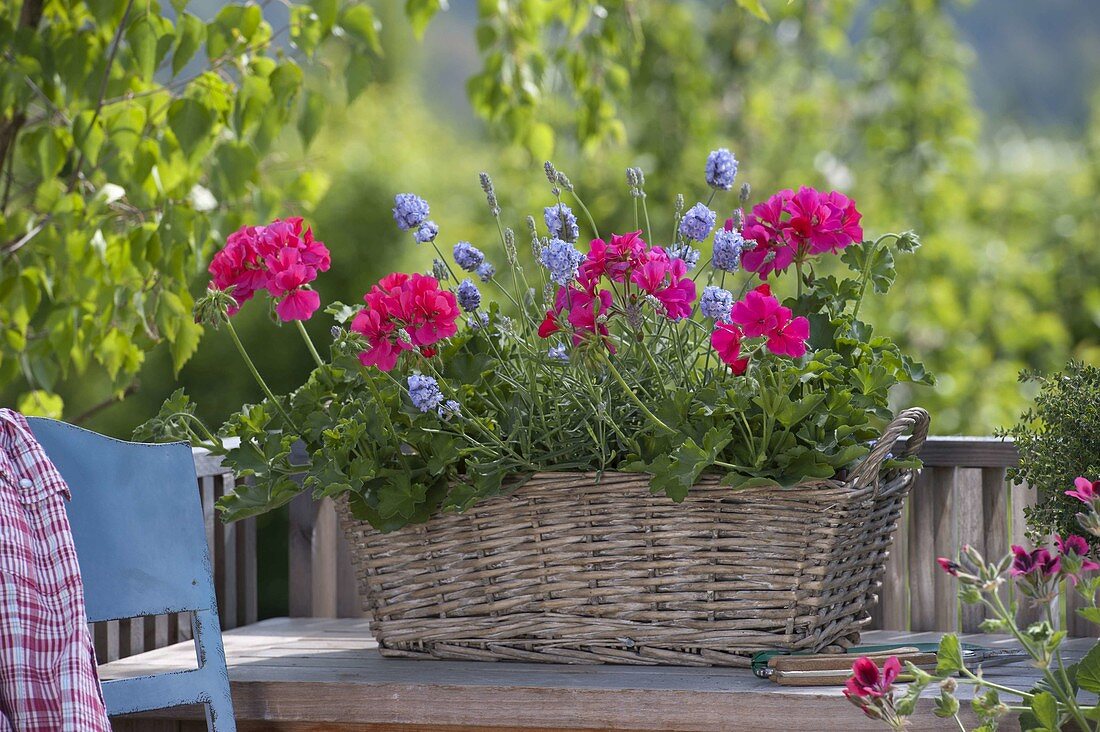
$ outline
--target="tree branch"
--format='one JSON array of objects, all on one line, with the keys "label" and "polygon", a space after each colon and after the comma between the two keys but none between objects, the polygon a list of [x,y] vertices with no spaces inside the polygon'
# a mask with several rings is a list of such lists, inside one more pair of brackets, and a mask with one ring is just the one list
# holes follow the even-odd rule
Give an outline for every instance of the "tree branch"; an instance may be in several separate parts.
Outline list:
[{"label": "tree branch", "polygon": [[[18,110],[8,119],[4,120],[0,127],[0,172],[7,168],[6,184],[3,199],[0,203],[0,213],[6,208],[11,187],[15,143],[19,132],[26,120],[24,110]],[[20,13],[19,26],[23,28],[37,29],[43,13],[44,0],[24,0]]]}]

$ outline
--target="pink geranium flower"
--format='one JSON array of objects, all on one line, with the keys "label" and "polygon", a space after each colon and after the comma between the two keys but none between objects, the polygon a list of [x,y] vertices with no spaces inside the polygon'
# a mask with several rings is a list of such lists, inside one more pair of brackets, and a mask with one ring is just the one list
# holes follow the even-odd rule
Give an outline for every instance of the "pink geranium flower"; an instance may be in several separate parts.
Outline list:
[{"label": "pink geranium flower", "polygon": [[785,322],[789,320],[791,315],[790,310],[780,305],[779,301],[771,294],[770,287],[765,284],[747,293],[745,297],[733,305],[730,315],[731,321],[741,326],[744,335],[751,338],[771,335]]},{"label": "pink geranium flower", "polygon": [[1019,545],[1012,545],[1011,549],[1014,557],[1010,572],[1013,577],[1022,577],[1032,575],[1043,578],[1048,578],[1058,574],[1060,567],[1059,557],[1053,556],[1044,548],[1038,548],[1029,552]]},{"label": "pink geranium flower", "polygon": [[308,319],[320,306],[320,296],[306,286],[316,278],[318,272],[328,271],[331,263],[330,253],[323,243],[314,239],[311,229],[303,229],[303,221],[299,216],[283,220],[277,219],[267,226],[245,226],[227,237],[226,246],[213,257],[209,270],[212,277],[210,288],[224,290],[232,287],[231,293],[237,304],[228,311],[233,315],[260,290],[266,289],[276,300],[276,313],[283,321]]},{"label": "pink geranium flower", "polygon": [[658,247],[653,247],[644,255],[644,261],[634,268],[630,280],[644,292],[655,297],[662,305],[668,318],[675,320],[690,317],[692,310],[692,305],[697,295],[695,281],[687,276],[687,266],[681,259],[670,260],[664,250]]},{"label": "pink geranium flower", "polygon": [[1087,559],[1090,548],[1088,543],[1083,537],[1074,535],[1063,538],[1056,536],[1055,541],[1060,557],[1062,572],[1073,585],[1077,584],[1082,574],[1100,569],[1100,564]]},{"label": "pink geranium flower", "polygon": [[460,312],[453,292],[440,289],[438,279],[422,274],[393,273],[383,278],[363,297],[367,307],[359,312],[353,320],[351,330],[363,335],[369,347],[358,355],[360,362],[367,366],[373,365],[384,371],[392,370],[402,353],[416,349],[427,358],[435,354],[434,344],[457,333],[456,322]]},{"label": "pink geranium flower", "polygon": [[609,243],[601,239],[591,240],[589,253],[579,269],[579,281],[590,290],[601,276],[606,276],[614,282],[624,282],[630,269],[635,266],[646,251],[646,245],[640,230],[622,235],[612,235]]},{"label": "pink geranium flower", "polygon": [[1100,496],[1100,481],[1091,481],[1082,476],[1076,478],[1074,482],[1075,490],[1065,491],[1066,495],[1076,498],[1085,504],[1090,504]]},{"label": "pink geranium flower", "polygon": [[822,193],[812,188],[802,187],[796,192],[782,190],[753,208],[746,218],[742,234],[746,241],[751,241],[756,244],[742,253],[742,263],[746,270],[758,273],[765,280],[771,272],[782,272],[797,260],[802,261],[808,256],[826,253],[836,253],[848,246],[862,241],[861,215],[851,200],[839,192]]},{"label": "pink geranium flower", "polygon": [[565,320],[573,330],[572,340],[575,346],[584,341],[587,334],[600,335],[611,352],[615,350],[607,337],[609,333],[607,325],[597,320],[612,306],[613,298],[612,293],[607,290],[591,291],[579,289],[572,286],[559,288],[555,298],[555,307],[548,311],[538,330],[538,334],[544,338],[561,329],[560,320],[564,313]]},{"label": "pink geranium flower", "polygon": [[711,344],[722,361],[729,366],[735,375],[742,375],[747,369],[749,360],[740,356],[742,333],[734,324],[718,321],[711,336]]},{"label": "pink geranium flower", "polygon": [[852,676],[845,684],[845,695],[849,697],[864,698],[882,698],[889,693],[894,682],[901,672],[901,664],[896,656],[892,656],[885,661],[881,671],[872,659],[866,657],[862,657],[856,660],[852,667]]},{"label": "pink geranium flower", "polygon": [[[809,336],[809,321],[804,317],[800,316],[788,320],[768,335],[767,346],[770,351],[778,355],[784,355],[794,358],[799,358],[807,352],[806,342]],[[790,311],[785,308],[780,310],[786,310],[788,318]]]}]

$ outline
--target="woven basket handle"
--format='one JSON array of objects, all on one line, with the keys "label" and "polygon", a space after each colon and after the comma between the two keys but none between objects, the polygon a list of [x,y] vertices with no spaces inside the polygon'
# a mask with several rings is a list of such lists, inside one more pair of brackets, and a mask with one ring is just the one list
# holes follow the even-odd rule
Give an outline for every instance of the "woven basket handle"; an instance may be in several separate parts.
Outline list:
[{"label": "woven basket handle", "polygon": [[854,470],[850,481],[861,483],[876,476],[887,455],[893,452],[898,439],[907,432],[911,434],[904,447],[896,454],[900,457],[907,457],[915,455],[919,452],[928,435],[930,416],[925,409],[917,407],[902,410],[885,429],[868,455]]}]

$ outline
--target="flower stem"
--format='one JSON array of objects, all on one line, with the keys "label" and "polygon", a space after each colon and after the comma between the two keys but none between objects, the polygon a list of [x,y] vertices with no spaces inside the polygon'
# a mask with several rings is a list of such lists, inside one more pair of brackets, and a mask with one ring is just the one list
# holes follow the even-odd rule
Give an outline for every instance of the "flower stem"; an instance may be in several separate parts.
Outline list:
[{"label": "flower stem", "polygon": [[278,399],[263,379],[254,363],[244,347],[231,321],[226,320],[227,329],[239,353],[245,362],[250,372],[267,398],[276,408],[285,422],[287,427],[298,433],[298,430]]},{"label": "flower stem", "polygon": [[307,331],[306,330],[302,321],[296,319],[295,323],[299,332],[304,340],[311,355],[318,368],[322,368],[324,363]]},{"label": "flower stem", "polygon": [[575,190],[571,190],[570,192],[578,205],[582,210],[586,216],[592,229],[595,238],[601,238],[593,217],[589,210]]},{"label": "flower stem", "polygon": [[641,400],[625,380],[608,356],[600,349],[598,352],[605,363],[616,380],[643,414],[657,426],[670,433],[675,431],[653,413]]}]

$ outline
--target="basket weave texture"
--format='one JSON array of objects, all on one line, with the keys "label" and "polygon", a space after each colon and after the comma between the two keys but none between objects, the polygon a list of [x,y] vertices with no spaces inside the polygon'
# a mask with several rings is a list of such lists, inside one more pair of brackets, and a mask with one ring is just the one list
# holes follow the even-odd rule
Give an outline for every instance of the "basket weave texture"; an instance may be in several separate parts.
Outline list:
[{"label": "basket weave texture", "polygon": [[[337,502],[341,523],[348,539],[363,604],[383,656],[536,662],[748,666],[751,653],[771,649],[815,651],[853,646],[875,600],[895,525],[916,471],[879,471],[887,453],[916,454],[927,435],[929,417],[923,409],[907,409],[888,426],[868,457],[843,480],[822,480],[786,488],[755,488],[733,491],[707,476],[678,504],[650,493],[645,474],[539,473],[514,492],[484,502],[460,514],[445,514],[385,535],[352,516],[345,500]],[[907,431],[913,434],[903,448],[895,450],[896,440]]]}]

